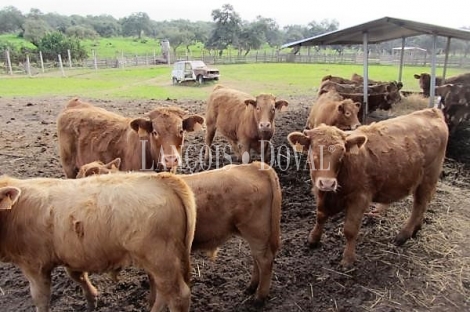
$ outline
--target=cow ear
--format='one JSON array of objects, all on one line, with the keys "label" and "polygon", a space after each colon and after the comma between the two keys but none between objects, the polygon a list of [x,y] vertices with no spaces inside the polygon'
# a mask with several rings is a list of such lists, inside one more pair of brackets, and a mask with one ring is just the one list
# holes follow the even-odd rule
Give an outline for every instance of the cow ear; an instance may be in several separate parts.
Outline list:
[{"label": "cow ear", "polygon": [[310,138],[306,135],[300,132],[291,132],[287,137],[288,140],[291,145],[296,152],[307,152],[310,146]]},{"label": "cow ear", "polygon": [[280,111],[285,111],[287,110],[288,102],[284,100],[279,100],[275,102],[275,108]]},{"label": "cow ear", "polygon": [[13,205],[17,202],[18,199],[21,194],[21,190],[19,188],[13,187],[2,187],[4,188],[0,188],[0,210],[6,210],[11,209]]},{"label": "cow ear", "polygon": [[402,82],[398,82],[397,85],[398,90],[401,90],[403,86],[403,83]]},{"label": "cow ear", "polygon": [[105,165],[108,169],[119,169],[121,164],[121,158],[117,158],[113,160]]},{"label": "cow ear", "polygon": [[256,100],[251,99],[247,99],[246,101],[245,99],[245,103],[247,106],[251,104],[251,106],[252,104],[254,108],[255,106],[256,108],[257,104]]},{"label": "cow ear", "polygon": [[86,177],[99,174],[99,167],[94,166],[96,167],[91,167],[86,170],[84,174],[85,178]]},{"label": "cow ear", "polygon": [[420,79],[421,77],[421,75],[415,74],[414,75],[415,80],[416,79]]},{"label": "cow ear", "polygon": [[133,120],[132,120],[130,124],[131,128],[138,133],[139,137],[144,137],[151,133],[153,129],[152,122],[149,120],[141,118],[137,118]]},{"label": "cow ear", "polygon": [[338,110],[339,112],[344,113],[345,109],[344,111],[344,103],[341,102],[338,106]]},{"label": "cow ear", "polygon": [[190,132],[203,130],[205,125],[205,118],[199,115],[192,115],[183,119],[183,130]]},{"label": "cow ear", "polygon": [[356,153],[358,152],[358,148],[359,150],[367,141],[367,137],[363,135],[351,135],[347,137],[346,138],[345,146],[347,152]]}]

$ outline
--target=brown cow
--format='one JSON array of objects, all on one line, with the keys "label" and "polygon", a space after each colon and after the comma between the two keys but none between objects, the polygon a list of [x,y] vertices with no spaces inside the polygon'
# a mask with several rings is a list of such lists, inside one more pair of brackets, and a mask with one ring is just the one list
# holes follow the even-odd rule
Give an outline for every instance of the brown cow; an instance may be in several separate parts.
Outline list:
[{"label": "brown cow", "polygon": [[103,174],[108,173],[117,172],[119,168],[121,163],[121,158],[117,158],[106,164],[100,161],[95,161],[84,165],[80,167],[76,177],[77,179],[80,178],[86,177],[95,174]]},{"label": "brown cow", "polygon": [[187,115],[182,109],[175,107],[159,107],[148,113],[148,118],[127,118],[85,102],[79,101],[76,97],[70,101],[66,107],[59,115],[57,122],[60,160],[67,178],[75,178],[79,167],[97,159],[108,162],[118,157],[122,160],[121,167],[124,171],[150,169],[154,165],[175,170],[180,160],[185,131],[194,131],[200,129],[204,122],[204,117],[197,115]]},{"label": "brown cow", "polygon": [[452,136],[454,135],[458,128],[458,127],[462,122],[470,120],[470,106],[466,105],[451,105],[449,108],[444,110],[444,112],[449,129],[449,135]]},{"label": "brown cow", "polygon": [[357,128],[360,124],[357,116],[361,106],[361,102],[354,102],[350,99],[344,99],[335,91],[330,91],[319,96],[312,106],[309,115],[306,125],[306,129],[312,129],[323,123],[328,125],[335,126],[343,130],[348,130]]},{"label": "brown cow", "polygon": [[357,84],[355,81],[348,79],[337,76],[327,75],[322,78],[321,82],[327,81],[327,80],[335,82],[341,84]]},{"label": "brown cow", "polygon": [[403,244],[421,228],[425,210],[434,193],[442,169],[448,138],[448,129],[441,109],[429,108],[369,125],[364,125],[353,131],[347,133],[335,127],[322,125],[312,130],[305,130],[304,133],[294,132],[288,135],[288,140],[293,147],[309,153],[310,174],[317,205],[316,223],[308,238],[309,245],[316,246],[320,242],[324,225],[328,217],[345,210],[344,234],[347,241],[341,264],[346,267],[352,265],[356,259],[355,247],[363,215],[371,203],[388,204],[402,199],[410,194],[414,196],[413,210],[411,216],[396,238],[397,245]]},{"label": "brown cow", "polygon": [[[438,86],[445,84],[456,84],[454,83],[470,84],[470,73],[466,73],[462,74],[450,77],[444,80],[440,77],[436,77],[435,80],[435,85]],[[419,74],[414,74],[414,78],[419,80],[419,85],[422,90],[424,95],[429,97],[430,95],[430,89],[431,75],[427,73],[423,73]]]},{"label": "brown cow", "polygon": [[[210,156],[210,148],[217,130],[229,141],[238,159],[246,162],[250,162],[250,150],[252,149],[261,154],[261,149],[262,141],[269,141],[273,137],[275,130],[275,121],[274,121],[276,110],[281,111],[288,107],[288,102],[284,100],[277,100],[275,96],[271,94],[260,94],[256,98],[246,93],[233,89],[217,85],[211,94],[208,100],[206,114],[206,119],[207,127],[205,141],[206,146],[205,155],[206,162]],[[264,155],[269,159],[269,143],[264,143]]]},{"label": "brown cow", "polygon": [[[363,93],[363,85],[340,84],[333,81],[327,80],[322,83],[319,90],[319,95],[320,95],[331,90],[334,90],[340,93]],[[400,82],[386,82],[388,83],[383,83],[371,85],[368,85],[368,94],[376,94],[383,93],[398,92],[402,88],[403,84]]]},{"label": "brown cow", "polygon": [[135,264],[152,276],[151,297],[158,291],[159,295],[151,311],[156,312],[159,307],[167,303],[171,311],[188,312],[190,304],[190,252],[196,224],[196,211],[194,194],[185,182],[175,175],[168,173],[143,173],[133,172],[89,177],[85,179],[59,179],[45,178],[17,179],[6,176],[0,176],[0,260],[18,265],[29,281],[32,297],[38,312],[50,312],[51,272],[56,266],[64,266],[70,277],[83,288],[90,311],[95,307],[97,291],[89,281],[87,272],[104,272]]},{"label": "brown cow", "polygon": [[[356,73],[353,73],[351,78],[351,82],[352,81],[357,84],[363,84],[364,80],[364,78],[360,75]],[[369,78],[368,81],[368,85],[371,84],[380,84],[384,82],[373,80]]]},{"label": "brown cow", "polygon": [[[250,246],[254,266],[250,284],[246,290],[250,293],[256,292],[256,299],[258,303],[264,302],[269,292],[275,256],[280,246],[280,225],[282,196],[279,182],[276,172],[267,164],[259,162],[254,162],[249,164],[235,165],[229,165],[222,168],[189,175],[179,175],[192,189],[196,195],[197,217],[195,236],[192,247],[193,251],[201,250],[210,252],[214,256],[217,249],[234,235],[242,237]],[[95,162],[86,166],[89,174],[113,173],[119,170],[116,168],[109,168],[101,163]]]}]

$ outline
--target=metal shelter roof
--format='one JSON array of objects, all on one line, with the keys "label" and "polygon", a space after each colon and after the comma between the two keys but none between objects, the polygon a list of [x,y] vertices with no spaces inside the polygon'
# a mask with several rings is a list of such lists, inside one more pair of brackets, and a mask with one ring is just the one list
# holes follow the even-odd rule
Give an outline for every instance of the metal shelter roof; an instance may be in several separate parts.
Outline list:
[{"label": "metal shelter roof", "polygon": [[385,17],[351,27],[308,38],[284,44],[281,48],[287,48],[297,46],[337,45],[342,45],[363,44],[363,35],[366,31],[368,35],[368,43],[373,44],[401,38],[416,36],[425,34],[441,36],[465,40],[470,40],[470,31],[440,26],[407,20],[390,17]]}]

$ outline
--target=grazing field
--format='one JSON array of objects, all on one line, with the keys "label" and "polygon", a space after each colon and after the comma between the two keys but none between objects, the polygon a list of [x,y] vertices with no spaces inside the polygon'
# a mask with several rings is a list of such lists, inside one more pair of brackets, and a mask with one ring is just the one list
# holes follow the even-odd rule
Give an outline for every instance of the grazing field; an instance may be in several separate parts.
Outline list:
[{"label": "grazing field", "polygon": [[[161,65],[142,68],[107,69],[94,70],[72,69],[65,69],[65,78],[59,70],[31,77],[1,75],[0,96],[7,97],[59,95],[68,96],[84,96],[92,98],[167,99],[206,99],[214,84],[210,83],[201,86],[194,84],[176,87],[171,84],[171,66]],[[220,83],[245,90],[252,93],[269,92],[284,96],[315,96],[322,78],[326,75],[335,75],[349,78],[354,73],[363,74],[361,65],[314,64],[283,64],[259,64],[215,65],[220,69],[221,75]],[[398,80],[398,66],[370,66],[369,71],[369,78],[377,80]],[[416,73],[429,72],[429,68],[423,67],[404,67],[402,81],[404,85],[403,90],[419,91],[418,81],[412,75]],[[448,69],[447,77],[464,72],[459,69]],[[441,74],[443,69],[437,69],[437,75]]]},{"label": "grazing field", "polygon": [[[345,242],[342,230],[344,215],[340,214],[327,222],[321,246],[317,249],[307,248],[306,239],[315,219],[315,204],[311,189],[311,183],[304,156],[296,163],[286,137],[292,131],[302,130],[321,78],[328,74],[348,77],[354,72],[361,73],[361,66],[269,64],[220,66],[222,84],[255,94],[264,91],[271,92],[289,102],[288,110],[276,115],[276,130],[273,141],[275,160],[273,164],[281,183],[283,198],[281,227],[282,245],[275,262],[273,281],[269,298],[264,308],[256,309],[244,291],[249,281],[252,265],[248,247],[242,239],[234,238],[222,247],[215,262],[200,254],[193,254],[192,311],[350,311],[465,311],[470,309],[470,252],[468,248],[470,220],[470,130],[462,128],[450,142],[444,169],[435,197],[426,213],[423,228],[416,237],[399,248],[393,244],[394,237],[409,215],[410,197],[392,205],[383,217],[364,217],[357,247],[358,261],[352,269],[344,271],[339,266]],[[96,105],[127,116],[140,116],[154,107],[176,105],[194,113],[204,114],[205,102],[214,84],[172,86],[168,67],[155,66],[151,68],[129,70],[69,71],[66,78],[51,74],[29,78],[0,78],[0,172],[18,177],[64,177],[57,152],[56,118],[59,112],[71,97],[77,96]],[[116,284],[106,275],[94,274],[90,277],[101,293],[98,300],[99,311],[147,311],[148,284],[146,275],[138,269],[125,269]],[[33,311],[33,306],[27,282],[19,269],[9,264],[0,264],[0,311],[11,312]],[[58,268],[53,272],[52,311],[86,311],[86,303],[79,287],[67,278],[64,269]],[[181,174],[206,170],[200,159],[200,152],[203,147],[203,132],[187,134]],[[395,80],[398,73],[397,67],[372,67],[369,74],[372,79]],[[405,90],[418,90],[417,81],[411,76],[416,72],[429,72],[427,68],[405,68],[403,81]],[[216,135],[215,144],[228,144],[223,138]],[[448,75],[459,73],[451,70]]]}]

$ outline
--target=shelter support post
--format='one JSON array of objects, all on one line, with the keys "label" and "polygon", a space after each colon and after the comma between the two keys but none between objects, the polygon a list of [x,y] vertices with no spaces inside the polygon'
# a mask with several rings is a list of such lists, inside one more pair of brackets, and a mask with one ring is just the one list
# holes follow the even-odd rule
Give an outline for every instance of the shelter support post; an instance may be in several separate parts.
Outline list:
[{"label": "shelter support post", "polygon": [[436,53],[437,39],[437,35],[433,33],[433,39],[431,57],[431,75],[430,88],[429,107],[434,107],[435,89],[436,83]]},{"label": "shelter support post", "polygon": [[404,55],[405,41],[405,37],[402,37],[402,44],[400,52],[400,60],[399,69],[398,82],[401,82],[402,80],[403,71],[404,61]]},{"label": "shelter support post", "polygon": [[363,35],[363,88],[363,101],[362,105],[364,106],[362,120],[363,123],[366,123],[366,119],[368,111],[368,32],[364,30]]},{"label": "shelter support post", "polygon": [[445,52],[445,57],[443,69],[442,79],[445,80],[447,68],[449,52],[450,50],[451,37],[447,37],[447,40]]}]

